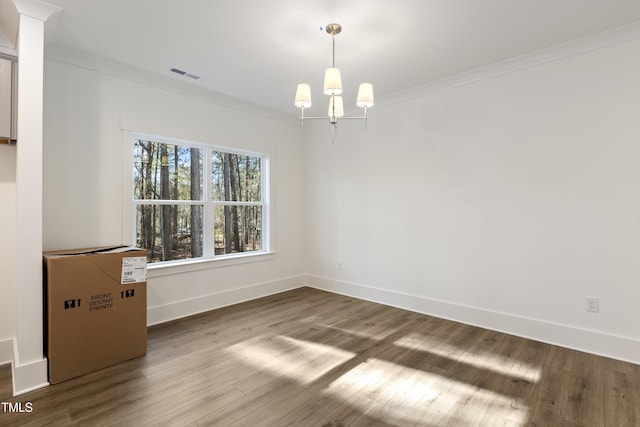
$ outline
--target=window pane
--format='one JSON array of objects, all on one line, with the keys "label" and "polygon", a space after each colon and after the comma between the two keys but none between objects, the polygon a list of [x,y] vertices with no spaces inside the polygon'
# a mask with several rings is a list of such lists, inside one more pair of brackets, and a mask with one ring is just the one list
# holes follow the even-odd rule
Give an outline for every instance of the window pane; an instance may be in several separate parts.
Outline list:
[{"label": "window pane", "polygon": [[202,149],[142,140],[135,140],[134,145],[134,199],[139,200],[202,200],[202,165],[203,153]]},{"label": "window pane", "polygon": [[233,201],[256,202],[261,201],[261,158],[252,156],[229,153],[214,151],[212,158],[212,199],[216,201]]},{"label": "window pane", "polygon": [[260,251],[262,248],[262,206],[216,206],[214,214],[214,231],[215,253],[217,255],[241,252]]},{"label": "window pane", "polygon": [[202,256],[202,215],[203,209],[202,205],[138,205],[136,219],[136,240],[137,246],[148,250],[148,262],[168,261],[182,259],[197,258]]}]

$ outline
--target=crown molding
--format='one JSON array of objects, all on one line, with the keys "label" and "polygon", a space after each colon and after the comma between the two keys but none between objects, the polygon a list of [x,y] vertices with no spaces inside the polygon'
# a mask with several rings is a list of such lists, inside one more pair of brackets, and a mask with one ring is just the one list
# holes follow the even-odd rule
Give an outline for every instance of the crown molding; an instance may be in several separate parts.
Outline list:
[{"label": "crown molding", "polygon": [[12,0],[19,14],[28,16],[42,21],[46,21],[55,13],[62,11],[61,8],[39,0]]},{"label": "crown molding", "polygon": [[625,43],[633,40],[640,39],[640,21],[630,24],[543,49],[495,63],[489,65],[410,88],[381,98],[377,104],[377,108],[382,108],[458,87],[548,63],[615,45]]},{"label": "crown molding", "polygon": [[165,76],[147,71],[131,66],[91,55],[87,53],[48,44],[45,48],[45,58],[51,60],[138,83],[208,102],[229,109],[294,126],[299,126],[298,121],[287,114],[274,110],[192,84],[180,81],[170,76]]}]

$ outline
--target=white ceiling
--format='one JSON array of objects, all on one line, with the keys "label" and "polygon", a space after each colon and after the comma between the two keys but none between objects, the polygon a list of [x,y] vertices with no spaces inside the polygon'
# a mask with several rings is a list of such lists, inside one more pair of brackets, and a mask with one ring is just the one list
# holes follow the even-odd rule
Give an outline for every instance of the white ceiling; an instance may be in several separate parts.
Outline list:
[{"label": "white ceiling", "polygon": [[[45,0],[63,10],[47,22],[46,31],[47,46],[55,45],[80,51],[188,82],[197,86],[296,115],[293,100],[296,84],[303,81],[311,84],[315,113],[327,108],[321,90],[324,69],[331,66],[331,37],[320,29],[333,21],[342,24],[344,30],[336,38],[336,65],[341,69],[345,91],[345,103],[354,103],[358,82],[372,82],[377,98],[496,62],[632,23],[640,20],[640,0],[223,0]],[[175,75],[168,70],[175,67],[202,77],[197,81]]]}]

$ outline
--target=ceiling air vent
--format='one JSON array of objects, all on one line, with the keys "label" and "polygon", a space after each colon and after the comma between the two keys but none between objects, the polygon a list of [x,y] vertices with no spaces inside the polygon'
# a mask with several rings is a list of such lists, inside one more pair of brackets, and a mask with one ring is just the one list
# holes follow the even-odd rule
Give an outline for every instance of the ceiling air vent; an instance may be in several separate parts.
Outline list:
[{"label": "ceiling air vent", "polygon": [[177,68],[171,68],[170,71],[183,76],[191,78],[196,80],[200,79],[200,76],[193,74]]}]

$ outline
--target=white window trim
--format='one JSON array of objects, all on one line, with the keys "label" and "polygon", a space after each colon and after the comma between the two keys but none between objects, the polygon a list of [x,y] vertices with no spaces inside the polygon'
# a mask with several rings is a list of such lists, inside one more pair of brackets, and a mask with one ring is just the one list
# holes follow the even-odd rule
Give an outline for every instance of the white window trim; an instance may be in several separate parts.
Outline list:
[{"label": "white window trim", "polygon": [[[214,255],[214,246],[203,241],[203,257],[181,260],[157,262],[148,265],[148,277],[155,277],[205,269],[223,267],[253,262],[257,262],[274,259],[275,255],[272,234],[273,223],[272,219],[271,192],[271,157],[268,153],[237,149],[224,146],[204,144],[186,140],[162,137],[150,134],[123,130],[123,148],[122,193],[123,197],[122,208],[122,243],[126,245],[136,245],[136,223],[135,204],[158,204],[153,201],[134,201],[133,170],[133,147],[135,139],[150,140],[162,143],[200,148],[204,150],[203,169],[203,194],[206,198],[202,201],[203,207],[203,235],[213,232],[214,222],[212,210],[214,206],[229,204],[241,206],[254,205],[258,204],[263,206],[262,230],[262,250],[219,255]],[[261,189],[263,201],[259,203],[253,202],[236,202],[226,203],[210,200],[211,170],[211,150],[259,157],[263,159],[261,167]],[[183,201],[176,201],[171,204],[182,204]],[[183,204],[193,204],[190,200]]]}]

